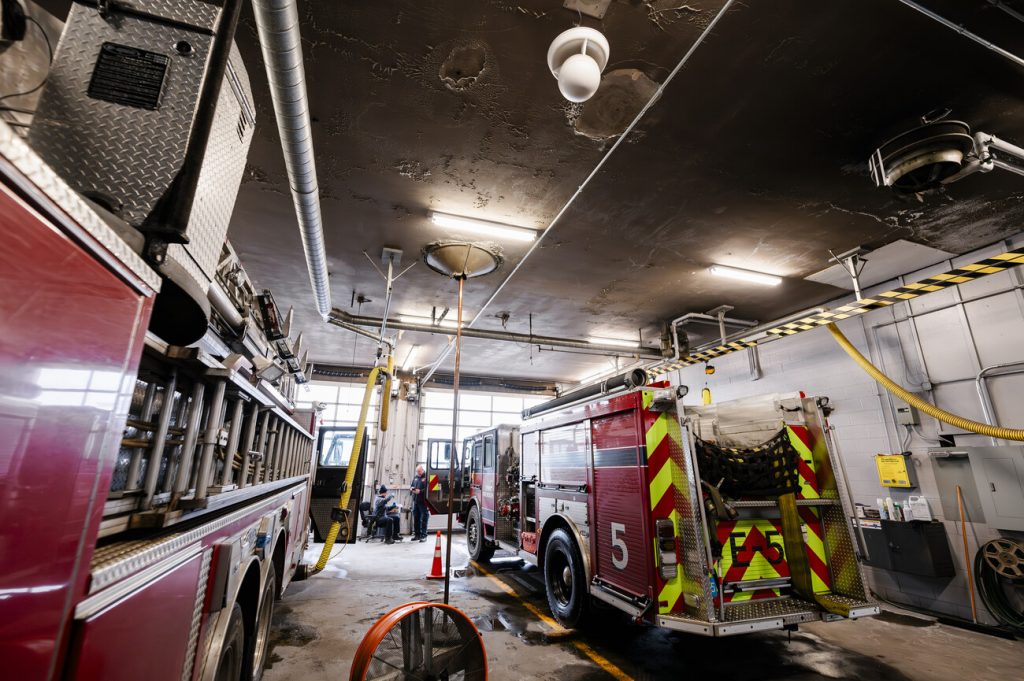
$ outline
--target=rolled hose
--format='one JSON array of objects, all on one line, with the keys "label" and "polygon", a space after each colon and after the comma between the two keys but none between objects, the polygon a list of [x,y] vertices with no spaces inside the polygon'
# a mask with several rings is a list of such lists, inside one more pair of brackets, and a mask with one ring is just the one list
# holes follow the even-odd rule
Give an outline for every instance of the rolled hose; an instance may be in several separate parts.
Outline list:
[{"label": "rolled hose", "polygon": [[867,373],[887,390],[907,403],[943,422],[960,429],[1003,440],[1024,441],[1024,429],[1016,429],[990,425],[965,418],[944,410],[924,400],[908,391],[884,374],[859,352],[840,330],[833,324],[828,324],[827,328],[841,348]]},{"label": "rolled hose", "polygon": [[1024,634],[1024,614],[1011,603],[1004,590],[1000,575],[984,559],[985,544],[979,549],[974,558],[974,574],[979,593],[985,605],[995,618],[1002,624],[1010,628],[1017,634]]}]

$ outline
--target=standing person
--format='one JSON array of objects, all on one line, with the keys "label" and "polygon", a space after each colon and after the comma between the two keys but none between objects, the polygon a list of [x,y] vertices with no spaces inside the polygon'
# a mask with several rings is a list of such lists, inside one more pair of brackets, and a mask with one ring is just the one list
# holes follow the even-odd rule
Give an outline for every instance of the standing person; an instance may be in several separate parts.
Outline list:
[{"label": "standing person", "polygon": [[387,487],[382,484],[379,488],[377,496],[374,503],[373,513],[373,517],[377,525],[384,530],[386,544],[393,544],[398,533],[398,518],[387,513],[387,508],[393,497],[387,495]]},{"label": "standing person", "polygon": [[427,480],[424,466],[421,464],[416,466],[416,474],[411,484],[411,490],[413,497],[413,538],[425,543],[427,536],[427,526],[430,513],[427,506]]}]

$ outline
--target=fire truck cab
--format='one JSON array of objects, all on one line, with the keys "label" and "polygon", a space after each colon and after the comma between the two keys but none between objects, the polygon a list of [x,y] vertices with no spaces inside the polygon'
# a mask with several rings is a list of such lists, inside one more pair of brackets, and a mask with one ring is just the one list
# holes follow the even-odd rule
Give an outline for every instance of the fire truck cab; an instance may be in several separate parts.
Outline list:
[{"label": "fire truck cab", "polygon": [[[467,543],[473,560],[488,560],[497,548],[509,551],[541,568],[551,612],[565,627],[584,620],[594,598],[649,623],[701,635],[722,636],[790,626],[805,622],[876,615],[879,609],[867,597],[855,555],[851,507],[840,470],[835,466],[823,411],[828,399],[776,395],[704,407],[684,407],[672,391],[643,388],[573,404],[514,426],[500,426],[467,438],[456,470],[459,517],[467,529]],[[438,484],[433,503],[440,508],[447,495],[447,486]]]}]

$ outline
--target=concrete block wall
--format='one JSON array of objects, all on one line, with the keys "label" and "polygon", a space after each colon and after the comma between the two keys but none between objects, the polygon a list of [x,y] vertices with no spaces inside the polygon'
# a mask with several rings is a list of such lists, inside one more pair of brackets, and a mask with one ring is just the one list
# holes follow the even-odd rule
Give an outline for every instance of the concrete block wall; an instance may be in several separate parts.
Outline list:
[{"label": "concrete block wall", "polygon": [[[847,356],[823,328],[761,344],[758,350],[764,377],[753,381],[746,351],[713,360],[717,372],[707,377],[701,364],[678,371],[672,380],[691,388],[685,403],[698,404],[705,380],[716,402],[764,394],[804,391],[808,395],[829,397],[836,412],[830,417],[855,501],[871,505],[881,496],[903,501],[911,494],[926,496],[934,517],[942,519],[958,573],[951,579],[928,578],[866,567],[869,585],[881,598],[920,609],[970,620],[971,611],[960,517],[945,517],[928,450],[937,448],[939,435],[952,435],[958,446],[990,445],[988,438],[959,431],[922,414],[920,426],[912,431],[896,423],[892,398]],[[1024,362],[1024,275],[1019,268],[840,322],[841,331],[877,366],[910,391],[919,392],[940,407],[975,420],[983,420],[974,378],[980,369],[996,363]],[[1024,427],[1024,373],[990,379],[989,390],[999,425]],[[873,456],[910,450],[919,488],[904,492],[880,486]],[[969,561],[982,543],[1001,535],[1024,537],[967,519]],[[952,266],[972,262],[1024,242],[1024,234],[1012,240],[951,260]],[[948,270],[951,262],[946,262],[906,276],[905,281],[915,281],[927,275]],[[979,621],[995,623],[978,599]],[[888,282],[865,291],[865,295],[891,288],[899,282]]]}]

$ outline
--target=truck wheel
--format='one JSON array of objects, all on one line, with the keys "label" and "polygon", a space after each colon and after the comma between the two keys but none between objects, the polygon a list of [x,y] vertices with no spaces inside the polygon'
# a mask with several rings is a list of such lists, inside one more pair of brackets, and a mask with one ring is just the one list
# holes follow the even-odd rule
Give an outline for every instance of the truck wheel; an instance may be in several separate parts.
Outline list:
[{"label": "truck wheel", "polygon": [[262,679],[269,646],[270,630],[275,600],[276,600],[277,578],[275,566],[271,563],[268,567],[268,571],[260,599],[253,644],[252,681],[258,681]]},{"label": "truck wheel", "polygon": [[489,543],[486,539],[484,528],[481,519],[480,511],[478,506],[474,505],[470,510],[466,524],[467,540],[469,553],[472,560],[485,562],[490,560],[494,553],[494,546]]},{"label": "truck wheel", "polygon": [[589,596],[581,556],[575,542],[564,529],[559,528],[553,532],[546,546],[544,557],[544,570],[545,588],[550,610],[557,621],[566,628],[575,628],[583,619],[589,606]]},{"label": "truck wheel", "polygon": [[245,642],[243,612],[241,606],[234,602],[217,666],[215,681],[240,681],[241,677],[243,660],[245,653]]}]

